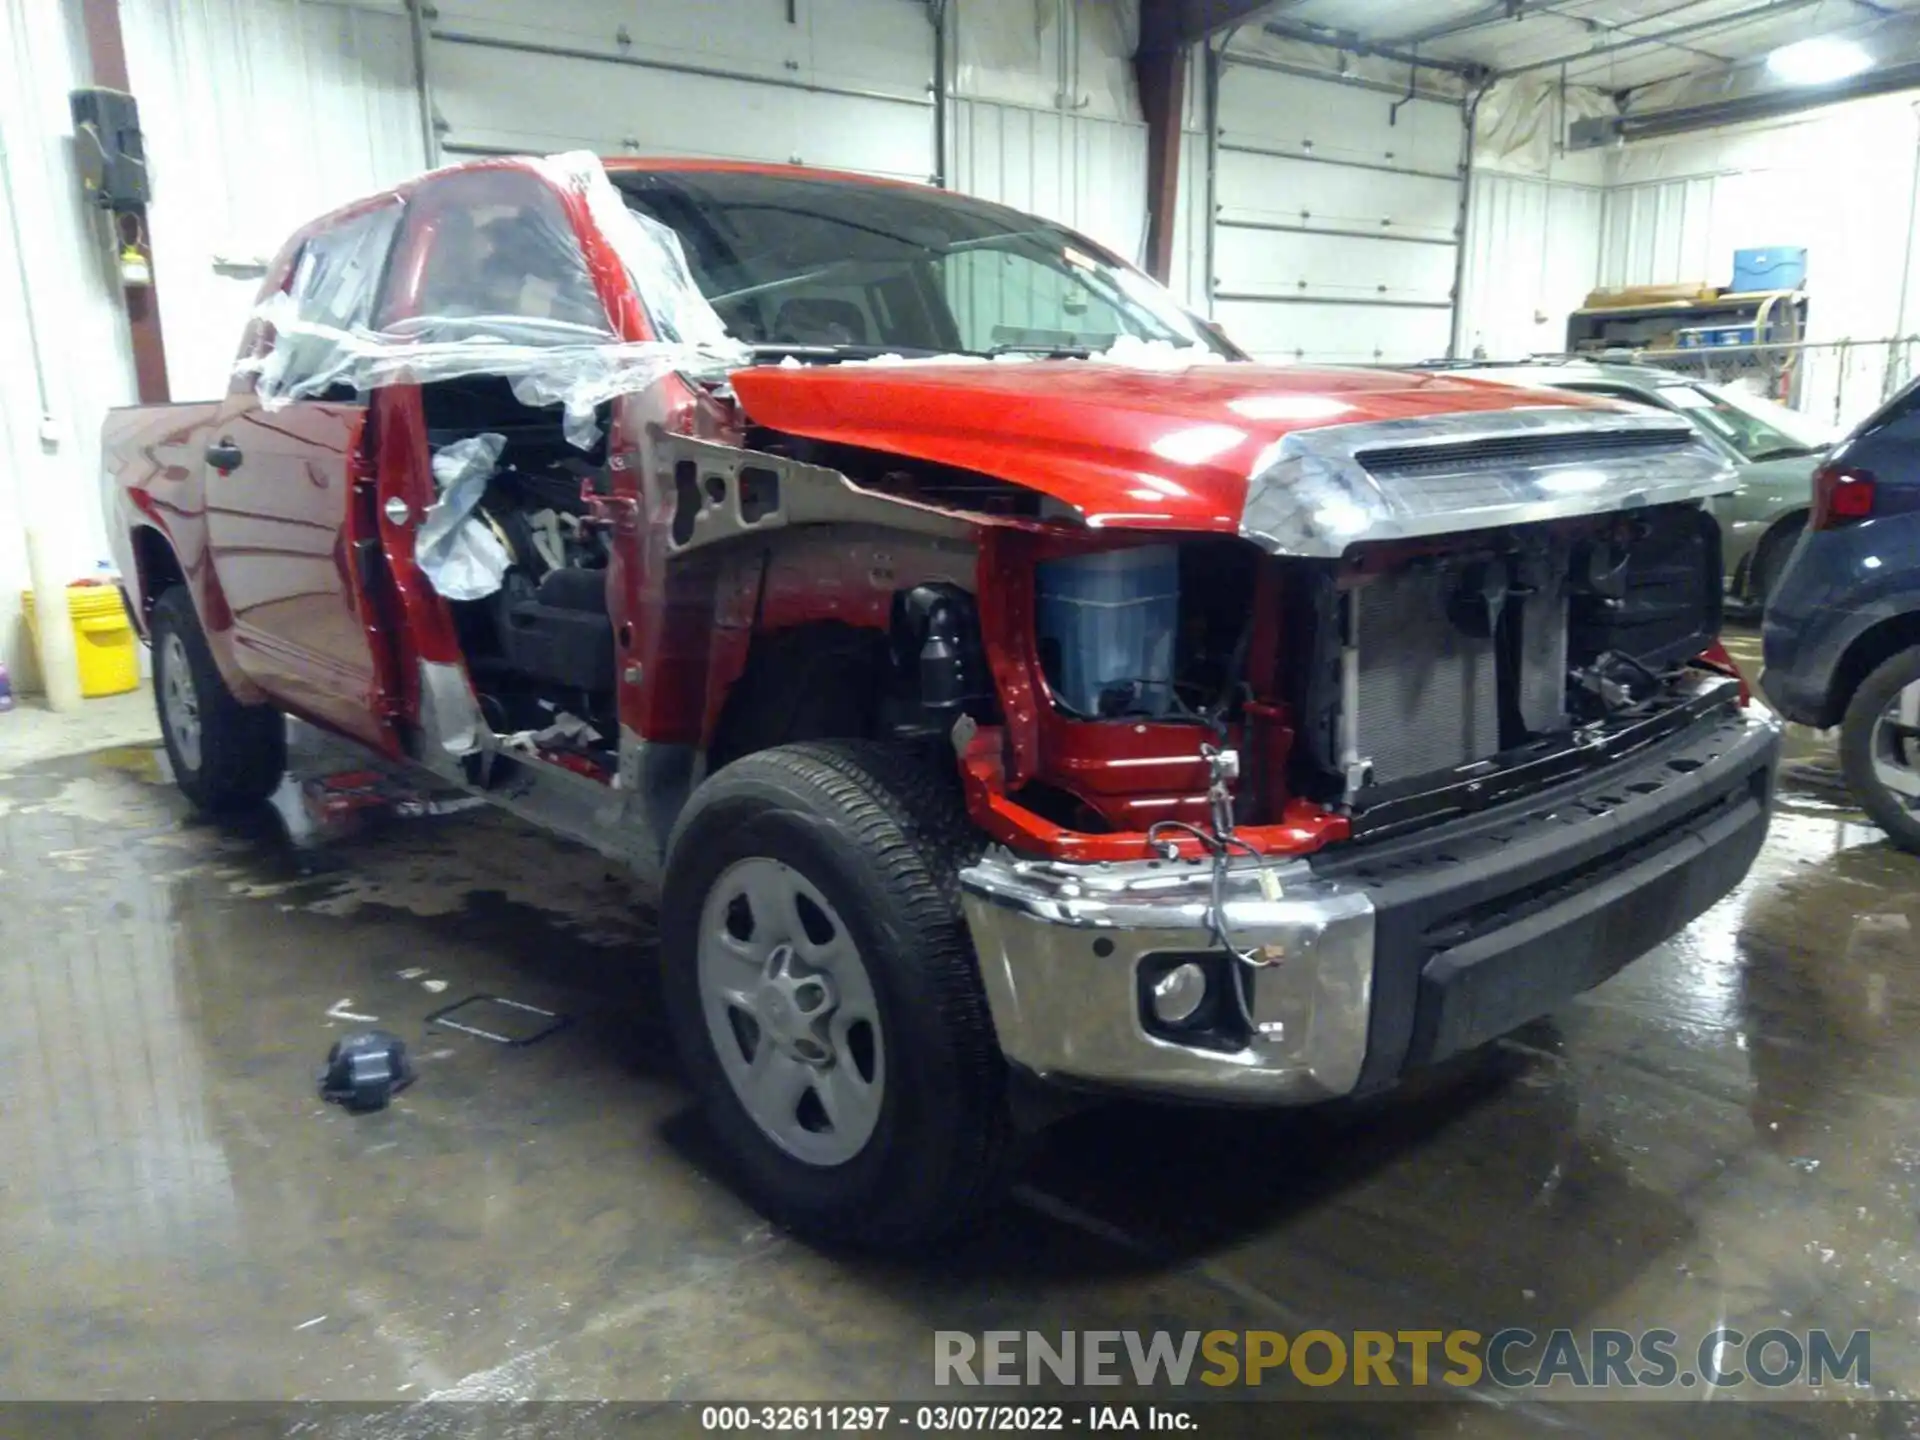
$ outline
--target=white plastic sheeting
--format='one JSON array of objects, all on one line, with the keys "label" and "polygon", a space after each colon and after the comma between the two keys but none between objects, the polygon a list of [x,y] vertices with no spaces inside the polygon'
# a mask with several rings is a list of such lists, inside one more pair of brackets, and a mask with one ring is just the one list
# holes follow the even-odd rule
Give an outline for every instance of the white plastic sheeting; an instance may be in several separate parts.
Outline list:
[{"label": "white plastic sheeting", "polygon": [[476,600],[499,591],[513,560],[504,542],[477,512],[506,443],[503,434],[485,433],[451,443],[433,453],[432,470],[440,498],[426,512],[415,541],[416,561],[438,593],[454,601]]},{"label": "white plastic sheeting", "polygon": [[[275,336],[270,349],[241,358],[236,373],[253,374],[264,408],[271,410],[347,386],[362,392],[384,385],[431,382],[481,374],[508,378],[523,405],[563,405],[567,440],[584,450],[598,438],[597,407],[618,394],[646,389],[673,371],[719,374],[750,361],[750,351],[729,339],[720,319],[695,286],[676,233],[626,208],[596,156],[577,152],[526,162],[557,187],[584,196],[594,226],[612,244],[663,339],[623,343],[585,304],[544,319],[498,313],[484,267],[476,267],[469,289],[439,298],[442,310],[375,328],[372,313],[381,258],[392,241],[393,219],[376,209],[337,228],[337,247],[309,246],[286,289],[268,298],[255,312]],[[574,234],[525,211],[516,237],[521,265],[534,265],[558,297],[596,294]]]},{"label": "white plastic sheeting", "polygon": [[1500,171],[1597,186],[1604,181],[1605,154],[1602,150],[1566,151],[1567,129],[1578,120],[1618,114],[1611,96],[1589,86],[1565,85],[1541,76],[1523,76],[1494,83],[1482,96],[1476,112],[1474,155],[1475,169]]}]

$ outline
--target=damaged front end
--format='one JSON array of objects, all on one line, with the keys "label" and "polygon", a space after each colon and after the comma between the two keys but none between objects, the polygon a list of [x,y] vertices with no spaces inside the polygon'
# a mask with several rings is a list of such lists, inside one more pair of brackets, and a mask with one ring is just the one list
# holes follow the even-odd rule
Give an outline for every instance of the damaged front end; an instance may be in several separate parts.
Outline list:
[{"label": "damaged front end", "polygon": [[1018,1064],[1051,1079],[1273,1103],[1351,1093],[1501,1033],[1591,986],[1698,915],[1744,873],[1763,836],[1778,738],[1770,722],[1745,716],[1740,682],[1704,662],[1720,630],[1719,532],[1701,502],[1733,481],[1685,427],[1648,414],[1522,411],[1314,429],[1287,438],[1251,486],[1238,541],[1142,535],[1076,549],[1056,534],[988,537],[981,611],[1005,709],[1003,730],[971,733],[961,758],[977,820],[1004,844],[962,877],[1001,1042]]},{"label": "damaged front end", "polygon": [[[1290,435],[1251,483],[1238,538],[997,530],[982,536],[982,615],[1005,713],[1005,733],[970,745],[967,772],[988,795],[993,830],[1013,848],[1065,859],[1139,859],[1159,822],[1210,825],[1208,745],[1235,755],[1231,815],[1239,840],[1257,854],[1296,853],[1479,809],[1609,762],[1675,724],[1659,717],[1690,706],[1696,659],[1719,635],[1718,530],[1700,502],[1733,483],[1722,462],[1682,425],[1649,415],[1561,408],[1318,428]],[[1174,833],[1180,854],[1206,851],[1206,839]]]}]

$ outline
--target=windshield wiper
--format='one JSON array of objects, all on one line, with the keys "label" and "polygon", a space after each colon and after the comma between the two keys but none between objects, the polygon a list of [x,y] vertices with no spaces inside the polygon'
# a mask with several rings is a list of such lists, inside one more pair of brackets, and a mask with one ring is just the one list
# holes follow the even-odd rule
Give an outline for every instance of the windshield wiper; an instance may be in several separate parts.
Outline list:
[{"label": "windshield wiper", "polygon": [[791,356],[802,361],[811,359],[826,360],[865,359],[895,354],[908,358],[932,356],[942,352],[924,347],[854,343],[786,342],[769,341],[752,343],[747,346],[757,361]]},{"label": "windshield wiper", "polygon": [[1022,354],[1061,359],[1090,359],[1096,352],[1092,347],[1041,343],[1023,343],[1015,342],[994,345],[981,353],[991,357],[1012,354]]},{"label": "windshield wiper", "polygon": [[1800,458],[1819,454],[1824,447],[1797,445],[1785,445],[1771,448],[1757,452],[1747,457],[1749,463],[1754,463],[1787,458]]}]

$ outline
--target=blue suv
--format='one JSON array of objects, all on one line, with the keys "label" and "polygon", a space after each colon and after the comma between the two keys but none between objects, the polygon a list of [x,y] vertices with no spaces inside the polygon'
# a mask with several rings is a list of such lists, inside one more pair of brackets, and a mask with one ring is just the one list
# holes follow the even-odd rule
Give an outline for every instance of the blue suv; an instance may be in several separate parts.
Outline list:
[{"label": "blue suv", "polygon": [[1763,693],[1776,710],[1788,720],[1822,728],[1840,725],[1840,759],[1847,783],[1867,813],[1903,848],[1920,852],[1920,381],[1915,381],[1835,447],[1815,475],[1809,523],[1772,592],[1765,615]]}]

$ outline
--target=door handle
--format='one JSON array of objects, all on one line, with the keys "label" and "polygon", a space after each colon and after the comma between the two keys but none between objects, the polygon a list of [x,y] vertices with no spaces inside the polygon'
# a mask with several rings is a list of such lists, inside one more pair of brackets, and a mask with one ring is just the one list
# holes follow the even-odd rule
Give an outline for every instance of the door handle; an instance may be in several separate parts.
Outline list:
[{"label": "door handle", "polygon": [[219,441],[207,447],[205,457],[208,463],[223,473],[237,469],[243,462],[243,453],[230,437],[222,437]]}]

